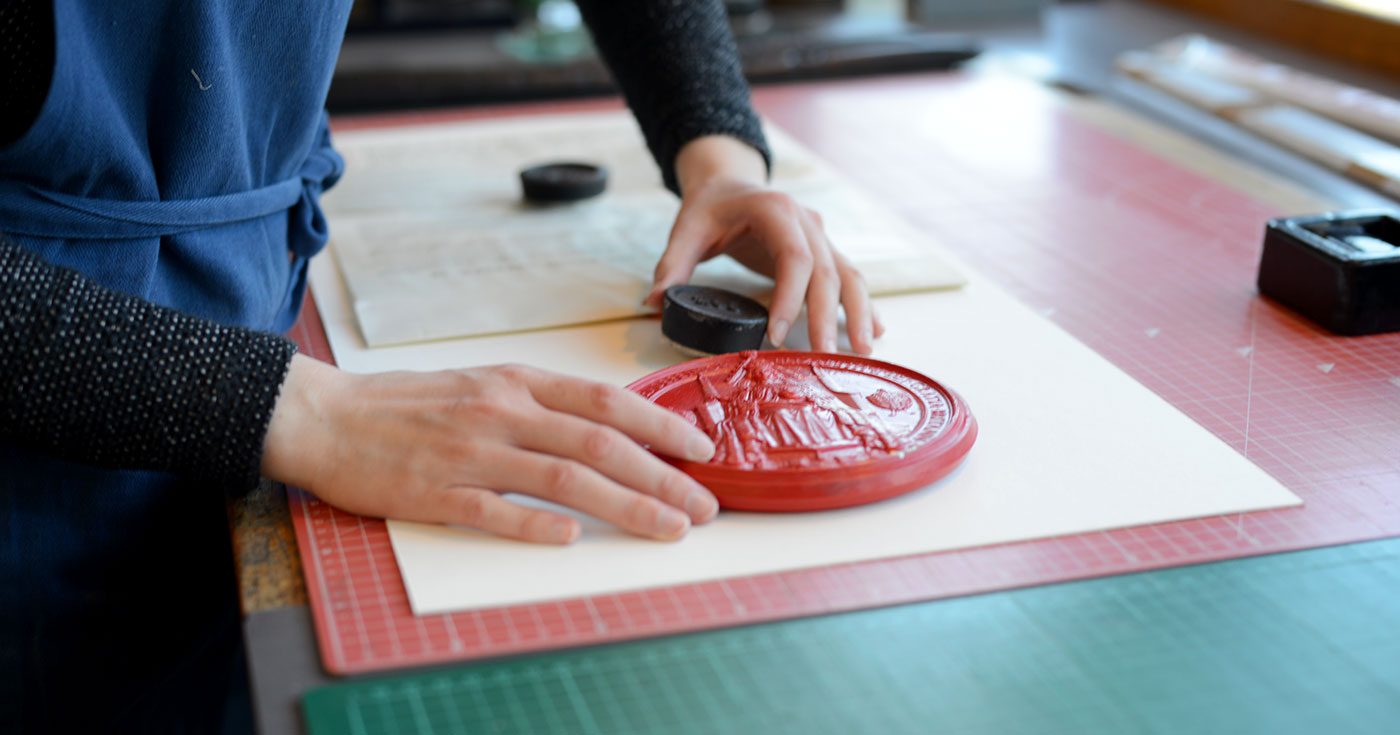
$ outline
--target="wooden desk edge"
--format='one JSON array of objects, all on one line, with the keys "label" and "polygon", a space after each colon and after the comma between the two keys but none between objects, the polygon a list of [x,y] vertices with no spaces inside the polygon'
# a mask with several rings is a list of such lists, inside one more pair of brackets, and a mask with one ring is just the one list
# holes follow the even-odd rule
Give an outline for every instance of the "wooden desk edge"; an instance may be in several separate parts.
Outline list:
[{"label": "wooden desk edge", "polygon": [[1400,23],[1389,16],[1310,0],[1236,0],[1232,3],[1213,0],[1154,0],[1160,4],[1172,6],[1228,24],[1265,38],[1270,38],[1386,75],[1400,74]]},{"label": "wooden desk edge", "polygon": [[306,587],[285,489],[280,483],[263,479],[257,488],[245,495],[228,499],[228,511],[241,608],[244,618],[256,613],[292,606],[307,605]]}]

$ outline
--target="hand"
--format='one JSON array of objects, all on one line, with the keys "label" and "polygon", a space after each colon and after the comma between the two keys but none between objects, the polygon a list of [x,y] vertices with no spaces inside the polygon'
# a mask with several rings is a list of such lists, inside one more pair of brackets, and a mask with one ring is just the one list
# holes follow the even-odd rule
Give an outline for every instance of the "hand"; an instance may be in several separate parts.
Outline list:
[{"label": "hand", "polygon": [[775,289],[770,306],[769,341],[781,347],[805,300],[807,306],[809,335],[813,349],[836,352],[838,306],[844,306],[850,343],[857,354],[868,355],[873,351],[873,339],[884,332],[859,271],[832,246],[823,229],[820,215],[765,185],[766,170],[759,152],[737,139],[711,135],[691,141],[680,152],[675,166],[684,198],[664,254],[655,270],[654,285],[644,302],[659,308],[666,287],[686,283],[699,263],[725,253],[752,270],[775,279]]},{"label": "hand", "polygon": [[664,540],[680,539],[692,525],[711,521],[719,505],[707,490],[636,443],[640,441],[667,455],[705,462],[714,454],[714,446],[705,434],[681,417],[624,389],[522,366],[502,366],[443,372],[354,375],[301,355],[295,356],[269,425],[262,464],[263,475],[310,490],[327,503],[357,514],[417,521],[455,524],[526,541],[567,545],[582,532],[576,518],[523,506],[501,497],[504,492],[527,494],[580,510],[639,535]]}]

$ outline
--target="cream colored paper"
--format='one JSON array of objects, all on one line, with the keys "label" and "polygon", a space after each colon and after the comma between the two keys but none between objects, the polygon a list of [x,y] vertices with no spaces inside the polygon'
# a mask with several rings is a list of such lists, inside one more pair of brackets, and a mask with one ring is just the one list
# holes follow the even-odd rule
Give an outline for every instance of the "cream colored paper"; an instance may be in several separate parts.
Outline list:
[{"label": "cream colored paper", "polygon": [[[641,304],[679,206],[676,198],[661,187],[657,171],[631,118],[623,111],[353,132],[335,138],[348,166],[344,178],[323,200],[332,225],[332,240],[364,341],[375,346],[590,323],[646,314]],[[778,160],[773,183],[822,213],[828,234],[862,270],[873,293],[888,294],[960,286],[964,279],[941,259],[917,246],[918,236],[835,175],[784,133],[771,129],[768,136]],[[566,205],[530,206],[521,202],[518,170],[541,162],[579,159],[603,164],[611,171],[608,192],[595,199]],[[767,301],[772,284],[723,256],[701,265],[691,282],[723,287]]]},{"label": "cream colored paper", "polygon": [[[963,467],[934,486],[872,506],[820,513],[783,515],[726,512],[679,543],[665,544],[637,539],[586,518],[583,539],[567,548],[531,546],[456,528],[390,521],[390,534],[414,612],[423,614],[551,600],[998,543],[1300,504],[1300,500],[1253,464],[1091,350],[964,267],[971,280],[967,288],[886,298],[877,301],[890,332],[878,344],[876,357],[913,368],[946,383],[965,397],[979,422],[981,434]],[[621,384],[685,359],[663,344],[656,320],[637,319],[565,329],[368,350],[355,334],[346,297],[331,262],[313,263],[312,285],[338,362],[349,370],[433,369],[518,361]],[[792,331],[800,344],[804,329],[798,324]]]}]

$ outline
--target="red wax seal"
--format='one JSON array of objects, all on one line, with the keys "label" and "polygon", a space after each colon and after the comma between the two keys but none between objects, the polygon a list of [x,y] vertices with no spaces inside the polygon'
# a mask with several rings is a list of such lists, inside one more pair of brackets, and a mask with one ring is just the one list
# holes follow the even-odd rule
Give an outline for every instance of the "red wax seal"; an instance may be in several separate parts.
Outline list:
[{"label": "red wax seal", "polygon": [[717,454],[705,464],[666,458],[712,491],[725,509],[767,511],[809,511],[839,508],[882,500],[926,486],[951,472],[967,455],[978,433],[975,419],[957,393],[918,373],[889,363],[847,355],[793,351],[748,351],[692,361],[661,370],[627,386],[633,391],[681,415],[704,430],[716,444]]}]

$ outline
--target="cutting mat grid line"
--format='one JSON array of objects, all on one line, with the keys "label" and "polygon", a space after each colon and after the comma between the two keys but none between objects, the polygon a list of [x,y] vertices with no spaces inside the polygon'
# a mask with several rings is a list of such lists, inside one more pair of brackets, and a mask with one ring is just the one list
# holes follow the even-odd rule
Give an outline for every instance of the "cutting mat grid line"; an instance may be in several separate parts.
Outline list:
[{"label": "cutting mat grid line", "polygon": [[[919,605],[567,652],[485,665],[330,686],[307,694],[304,706],[311,732],[396,733],[411,723],[413,732],[774,733],[925,732],[933,722],[947,732],[1151,732],[1392,733],[1400,706],[1391,671],[1398,651],[1393,634],[1371,623],[1400,615],[1396,568],[1400,541],[1390,540],[954,600],[936,605]],[[1321,618],[1340,621],[1319,631],[1310,623]],[[1294,658],[1307,662],[1308,676],[1299,677]],[[919,696],[907,696],[910,682],[919,682]]]},{"label": "cutting mat grid line", "polygon": [[[1400,480],[1400,336],[1334,338],[1256,294],[1253,283],[1264,221],[1279,212],[1099,129],[1046,93],[1010,95],[956,76],[757,90],[755,99],[768,116],[869,192],[883,197],[915,225],[1254,461],[1304,499],[1305,506],[980,548],[500,609],[418,617],[411,612],[383,522],[344,514],[299,491],[288,493],[304,558],[324,663],[332,672],[351,673],[564,647],[864,608],[1399,535],[1400,504],[1391,497]],[[332,359],[318,316],[309,307],[292,334],[313,357]],[[1000,138],[970,134],[985,109],[999,110],[1008,129]],[[938,187],[927,171],[958,184]]]}]

